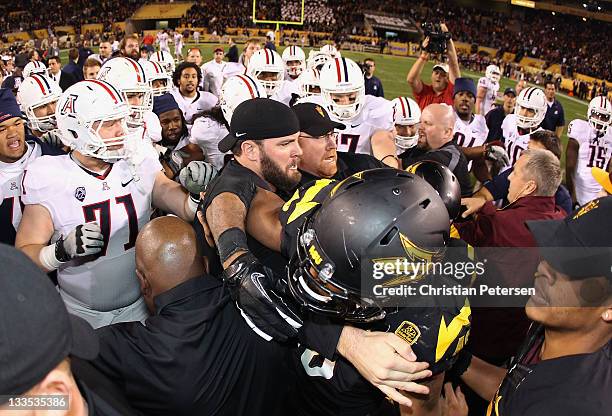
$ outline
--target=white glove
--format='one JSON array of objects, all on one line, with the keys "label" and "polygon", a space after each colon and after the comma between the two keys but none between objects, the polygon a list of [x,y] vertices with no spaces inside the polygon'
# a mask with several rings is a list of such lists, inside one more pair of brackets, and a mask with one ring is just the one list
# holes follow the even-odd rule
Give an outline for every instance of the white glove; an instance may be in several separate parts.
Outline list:
[{"label": "white glove", "polygon": [[46,143],[50,145],[58,148],[62,148],[64,145],[63,141],[62,143],[61,135],[60,131],[56,129],[45,133],[41,136],[41,140]]},{"label": "white glove", "polygon": [[85,223],[74,228],[65,238],[59,240],[56,244],[56,257],[60,262],[67,261],[75,257],[79,257],[91,255],[99,253],[102,249],[104,244],[104,239],[99,225],[95,222]]},{"label": "white glove", "polygon": [[485,152],[485,157],[497,163],[502,167],[509,166],[510,164],[510,160],[508,155],[506,151],[503,147],[495,145],[491,145],[493,146],[488,146]]},{"label": "white glove", "polygon": [[202,161],[192,161],[179,172],[179,182],[190,194],[195,195],[199,198],[199,194],[205,191],[209,183],[217,176],[218,172],[217,168],[210,163]]}]

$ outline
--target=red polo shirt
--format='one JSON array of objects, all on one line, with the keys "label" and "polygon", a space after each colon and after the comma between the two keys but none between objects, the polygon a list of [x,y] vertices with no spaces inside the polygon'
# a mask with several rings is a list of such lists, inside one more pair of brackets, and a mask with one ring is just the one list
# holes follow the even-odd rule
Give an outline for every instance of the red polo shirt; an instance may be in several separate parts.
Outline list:
[{"label": "red polo shirt", "polygon": [[414,94],[415,99],[421,110],[430,104],[441,103],[445,103],[452,106],[453,104],[453,94],[454,84],[449,81],[446,88],[440,95],[436,95],[431,85],[423,83],[423,88],[419,94]]}]

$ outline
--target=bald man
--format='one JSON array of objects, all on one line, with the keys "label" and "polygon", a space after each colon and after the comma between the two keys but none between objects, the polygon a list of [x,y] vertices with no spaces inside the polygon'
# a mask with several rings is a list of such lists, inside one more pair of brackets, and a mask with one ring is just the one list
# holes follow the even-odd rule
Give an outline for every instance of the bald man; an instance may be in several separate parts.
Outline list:
[{"label": "bald man", "polygon": [[452,107],[446,104],[431,104],[423,109],[418,130],[419,137],[417,146],[407,150],[399,156],[402,161],[402,167],[405,168],[416,162],[424,160],[431,160],[436,161],[448,167],[455,175],[460,183],[462,196],[468,196],[472,194],[472,187],[468,171],[468,162],[461,149],[452,141],[455,122],[455,113]]},{"label": "bald man", "polygon": [[142,228],[136,242],[136,270],[143,296],[151,314],[144,326],[139,322],[112,325],[98,330],[100,341],[100,355],[92,364],[124,390],[132,406],[146,415],[239,415],[280,414],[281,398],[285,396],[290,384],[287,377],[289,349],[273,342],[266,342],[251,330],[241,317],[222,282],[206,274],[191,225],[176,217],[165,216],[155,219]]}]

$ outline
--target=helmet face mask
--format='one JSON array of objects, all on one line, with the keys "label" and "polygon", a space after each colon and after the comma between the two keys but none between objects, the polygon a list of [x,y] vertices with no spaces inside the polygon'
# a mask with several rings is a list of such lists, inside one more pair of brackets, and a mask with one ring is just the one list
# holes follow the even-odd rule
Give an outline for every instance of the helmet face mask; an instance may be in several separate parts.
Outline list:
[{"label": "helmet face mask", "polygon": [[146,76],[151,88],[153,97],[160,96],[166,93],[170,93],[172,85],[172,77],[168,74],[164,68],[159,62],[149,61],[145,61],[141,63],[145,72]]},{"label": "helmet face mask", "polygon": [[488,65],[486,69],[485,76],[491,81],[495,83],[499,82],[501,78],[501,72],[498,66],[494,65]]},{"label": "helmet face mask", "polygon": [[[130,115],[127,121],[127,125],[131,128],[136,128],[142,126],[144,123],[145,113],[152,111],[153,103],[153,97],[151,89],[147,87],[124,90],[121,92],[130,109]],[[136,101],[140,102],[137,104],[133,104],[129,101]]]},{"label": "helmet face mask", "polygon": [[[129,132],[128,124],[125,117],[114,119],[109,119],[97,120],[89,123],[88,129],[92,139],[80,152],[86,156],[97,158],[109,163],[112,163],[125,158],[129,155],[129,150],[131,145],[131,141],[135,140]],[[123,134],[107,137],[102,137],[107,135],[105,130],[111,129],[119,122]]]},{"label": "helmet face mask", "polygon": [[[419,136],[418,131],[418,127],[420,123],[421,111],[416,102],[410,98],[406,97],[399,97],[392,100],[393,110],[393,117],[396,130],[395,138],[396,146],[402,149],[408,149],[417,145]],[[413,130],[412,134],[409,134],[409,130]],[[404,126],[402,127],[398,128],[398,126]]]},{"label": "helmet face mask", "polygon": [[52,103],[57,103],[62,93],[60,86],[44,75],[36,74],[25,78],[22,82],[17,93],[17,98],[22,111],[26,114],[28,126],[32,129],[43,133],[53,130],[57,128],[55,113],[47,110],[46,115],[42,116],[37,116],[35,110],[47,106]]},{"label": "helmet face mask", "polygon": [[272,96],[275,92],[279,90],[282,84],[283,80],[283,73],[274,71],[257,71],[259,70],[253,72],[253,75],[259,82],[264,88],[268,97]]},{"label": "helmet face mask", "polygon": [[341,121],[348,121],[357,117],[360,113],[365,103],[365,83],[362,71],[358,65],[353,61],[347,58],[338,58],[326,63],[320,73],[320,77],[321,93],[325,107],[329,113]]},{"label": "helmet face mask", "polygon": [[306,59],[305,54],[301,48],[297,46],[289,46],[282,52],[282,59],[285,64],[286,70],[290,77],[296,79],[306,68]]},{"label": "helmet face mask", "polygon": [[594,130],[605,133],[612,124],[612,105],[606,97],[602,96],[598,96],[591,100],[589,104],[587,114],[589,123]]},{"label": "helmet face mask", "polygon": [[523,129],[535,129],[540,126],[546,114],[547,107],[546,100],[544,93],[540,88],[531,87],[522,90],[517,98],[514,113],[516,117],[516,122],[517,126]]},{"label": "helmet face mask", "polygon": [[274,51],[266,49],[261,49],[256,51],[251,57],[248,64],[247,74],[259,81],[259,82],[264,88],[268,97],[270,97],[280,89],[285,77],[285,65],[280,55]]},{"label": "helmet face mask", "polygon": [[299,84],[299,92],[301,97],[305,97],[317,95],[321,94],[319,75],[319,71],[315,68],[309,68],[300,74],[297,80]]}]

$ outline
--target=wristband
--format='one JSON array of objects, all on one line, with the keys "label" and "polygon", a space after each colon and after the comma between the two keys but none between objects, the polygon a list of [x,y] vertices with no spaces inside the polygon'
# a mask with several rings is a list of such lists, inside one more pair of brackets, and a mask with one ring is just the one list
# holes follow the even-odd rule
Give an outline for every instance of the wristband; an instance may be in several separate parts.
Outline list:
[{"label": "wristband", "polygon": [[189,194],[187,202],[188,214],[189,212],[190,216],[195,218],[196,213],[200,202],[198,198],[196,198],[193,194]]},{"label": "wristband", "polygon": [[237,227],[232,227],[222,232],[218,238],[217,246],[219,251],[219,255],[222,263],[223,263],[236,252],[241,251],[249,251],[246,235],[244,231]]},{"label": "wristband", "polygon": [[[56,252],[58,251],[58,242],[44,247],[41,250],[39,254],[39,260],[42,265],[46,269],[50,271],[55,270],[61,265],[62,261],[58,260],[56,256]],[[63,243],[62,245],[62,251],[63,249]]]}]

